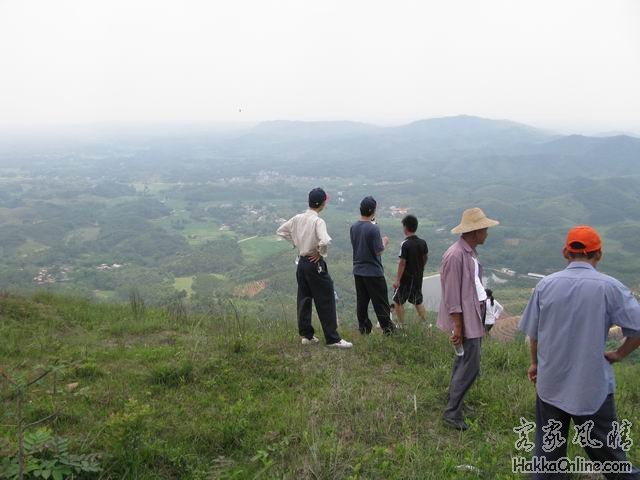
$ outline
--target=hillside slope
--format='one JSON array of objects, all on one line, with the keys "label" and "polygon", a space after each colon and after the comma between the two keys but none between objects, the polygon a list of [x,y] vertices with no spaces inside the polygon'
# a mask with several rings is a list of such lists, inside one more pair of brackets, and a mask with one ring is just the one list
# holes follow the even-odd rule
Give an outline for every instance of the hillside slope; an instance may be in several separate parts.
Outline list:
[{"label": "hillside slope", "polygon": [[[463,434],[447,429],[440,420],[454,354],[444,335],[421,325],[410,324],[405,333],[388,339],[375,334],[363,339],[350,330],[342,333],[356,344],[352,351],[331,351],[321,346],[303,348],[298,342],[293,318],[247,318],[229,302],[217,302],[208,316],[194,316],[175,306],[166,310],[139,309],[135,315],[130,306],[95,304],[82,300],[41,294],[28,298],[9,296],[0,298],[0,365],[12,376],[35,377],[43,366],[58,365],[57,377],[49,376],[27,390],[26,421],[33,421],[58,411],[50,426],[57,434],[70,438],[73,451],[101,453],[102,478],[194,478],[381,479],[512,478],[510,460],[516,454],[514,429],[521,418],[534,419],[534,390],[525,378],[529,359],[523,343],[484,342],[482,375],[467,397],[471,430]],[[640,381],[631,362],[617,366],[619,390],[617,399],[620,416],[637,423]],[[3,381],[0,399],[0,450],[6,456],[15,450],[16,405],[9,385]],[[640,461],[636,447],[630,454],[636,462]]]}]

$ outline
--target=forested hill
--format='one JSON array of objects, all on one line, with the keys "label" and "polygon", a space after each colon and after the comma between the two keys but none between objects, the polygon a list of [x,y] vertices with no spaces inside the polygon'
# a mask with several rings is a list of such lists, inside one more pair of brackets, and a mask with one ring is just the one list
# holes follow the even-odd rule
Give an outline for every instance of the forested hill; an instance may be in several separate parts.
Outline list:
[{"label": "forested hill", "polygon": [[[188,165],[197,166],[216,164],[216,175],[235,175],[247,173],[247,167],[304,175],[311,169],[321,168],[332,175],[345,178],[373,172],[382,177],[394,179],[427,176],[435,170],[444,175],[454,175],[462,169],[469,174],[478,174],[488,170],[497,178],[510,178],[586,176],[635,175],[640,159],[640,138],[624,135],[593,137],[578,135],[562,135],[507,120],[494,120],[463,115],[416,121],[403,126],[384,127],[349,121],[331,122],[271,121],[262,123],[252,128],[220,132],[201,127],[106,129],[98,133],[81,130],[45,135],[7,132],[0,141],[0,165],[11,166],[19,158],[20,162],[33,163],[42,162],[44,151],[64,159],[71,152],[89,164],[99,163],[103,167],[110,162],[104,151],[116,154],[135,149],[135,155],[128,155],[128,164],[145,172],[152,158],[156,174],[159,167],[168,167],[178,158]],[[194,179],[189,168],[183,172],[184,179]],[[103,153],[96,158],[96,149]]]},{"label": "forested hill", "polygon": [[240,154],[270,162],[268,167],[301,173],[308,168],[323,167],[338,176],[351,176],[375,169],[379,174],[396,179],[410,174],[420,176],[420,168],[454,175],[462,169],[470,174],[478,174],[488,170],[498,178],[552,177],[578,175],[589,169],[592,175],[634,175],[640,158],[640,139],[622,135],[610,137],[563,136],[506,120],[491,120],[468,116],[460,116],[417,121],[403,126],[385,128],[350,122],[294,122],[280,121],[263,123],[246,133],[224,143],[222,147],[227,153]]},{"label": "forested hill", "polygon": [[[429,272],[437,270],[438,260],[453,238],[450,232],[465,208],[476,205],[501,222],[480,252],[486,267],[546,274],[564,267],[560,250],[566,230],[574,224],[592,224],[604,235],[605,255],[600,268],[637,290],[640,286],[640,186],[637,165],[640,160],[640,139],[621,135],[608,137],[563,136],[510,121],[461,116],[417,121],[404,126],[384,127],[354,122],[267,122],[244,130],[222,131],[203,127],[76,130],[51,134],[11,133],[0,136],[0,289],[27,290],[46,288],[104,300],[126,301],[134,288],[150,303],[168,303],[180,295],[206,309],[211,298],[250,291],[256,296],[246,301],[267,308],[295,293],[295,279],[291,272],[293,252],[273,235],[280,222],[305,208],[308,190],[321,184],[332,198],[324,214],[332,237],[331,265],[343,315],[350,315],[354,297],[348,228],[358,215],[358,204],[365,195],[373,195],[379,202],[378,222],[396,250],[403,238],[399,220],[408,211],[420,219],[419,233],[430,243]],[[396,255],[388,254],[383,261],[390,277],[395,273]],[[523,292],[512,313],[517,314],[528,296]],[[531,284],[516,286],[528,293]]]}]

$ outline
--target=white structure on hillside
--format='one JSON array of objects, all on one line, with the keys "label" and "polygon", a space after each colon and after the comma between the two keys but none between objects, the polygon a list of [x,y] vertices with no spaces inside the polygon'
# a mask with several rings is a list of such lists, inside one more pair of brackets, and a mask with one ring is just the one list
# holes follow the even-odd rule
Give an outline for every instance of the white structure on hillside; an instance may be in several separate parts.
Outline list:
[{"label": "white structure on hillside", "polygon": [[423,277],[422,294],[423,292],[423,303],[427,311],[438,312],[441,298],[441,293],[440,274],[435,274],[427,277]]},{"label": "white structure on hillside", "polygon": [[533,278],[537,279],[541,279],[545,278],[545,275],[534,273],[527,273],[527,276]]},{"label": "white structure on hillside", "polygon": [[[422,288],[423,298],[423,303],[427,311],[438,312],[441,299],[441,291],[440,274],[435,274],[429,276],[423,277],[423,284]],[[483,277],[482,282],[485,287],[489,288],[493,283],[497,284],[506,283],[506,280],[496,277],[492,273],[492,277]]]}]

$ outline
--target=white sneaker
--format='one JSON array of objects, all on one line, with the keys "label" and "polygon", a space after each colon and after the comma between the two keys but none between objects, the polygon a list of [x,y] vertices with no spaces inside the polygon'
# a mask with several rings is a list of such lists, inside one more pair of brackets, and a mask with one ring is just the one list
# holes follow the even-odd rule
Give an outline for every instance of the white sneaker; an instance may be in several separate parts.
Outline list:
[{"label": "white sneaker", "polygon": [[316,337],[314,335],[311,339],[305,338],[307,337],[302,337],[301,343],[303,344],[301,345],[310,345],[317,344],[319,343],[319,339]]},{"label": "white sneaker", "polygon": [[341,339],[338,343],[328,344],[327,347],[343,349],[348,349],[353,347],[353,343],[343,340],[345,339]]}]

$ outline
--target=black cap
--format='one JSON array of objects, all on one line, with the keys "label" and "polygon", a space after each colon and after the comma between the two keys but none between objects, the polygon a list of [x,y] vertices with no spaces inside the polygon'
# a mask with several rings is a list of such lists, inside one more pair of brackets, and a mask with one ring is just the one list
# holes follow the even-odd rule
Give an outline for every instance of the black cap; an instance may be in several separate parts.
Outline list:
[{"label": "black cap", "polygon": [[360,211],[361,215],[365,216],[369,216],[373,214],[376,210],[377,204],[376,200],[371,196],[367,196],[361,201],[360,206]]},{"label": "black cap", "polygon": [[311,208],[317,208],[321,206],[324,201],[328,199],[326,192],[321,188],[317,187],[310,191],[308,197],[308,203]]}]

